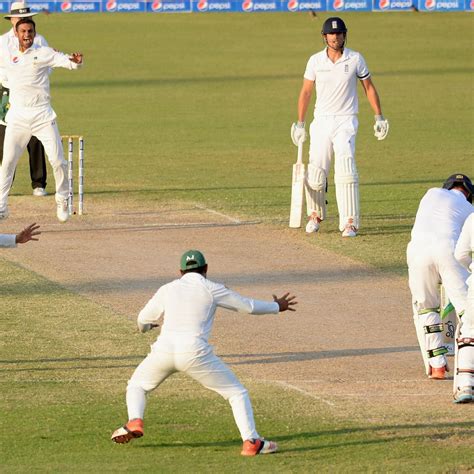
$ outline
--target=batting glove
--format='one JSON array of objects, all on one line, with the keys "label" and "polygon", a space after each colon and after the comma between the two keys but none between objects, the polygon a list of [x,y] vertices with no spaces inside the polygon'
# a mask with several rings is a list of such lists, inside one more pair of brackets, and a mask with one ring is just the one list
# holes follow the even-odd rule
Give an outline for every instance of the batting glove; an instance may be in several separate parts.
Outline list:
[{"label": "batting glove", "polygon": [[295,146],[298,146],[300,142],[303,143],[306,139],[305,122],[301,122],[297,122],[292,124],[291,129],[291,138]]},{"label": "batting glove", "polygon": [[389,129],[389,125],[388,120],[384,119],[383,115],[375,115],[374,135],[379,141],[385,139],[388,133]]}]

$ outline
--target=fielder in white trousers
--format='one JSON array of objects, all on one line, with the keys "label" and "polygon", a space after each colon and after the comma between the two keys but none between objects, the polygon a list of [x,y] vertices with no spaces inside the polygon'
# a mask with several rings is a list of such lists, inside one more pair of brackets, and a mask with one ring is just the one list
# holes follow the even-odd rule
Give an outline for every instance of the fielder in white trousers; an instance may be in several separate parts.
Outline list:
[{"label": "fielder in white trousers", "polygon": [[470,271],[470,275],[467,281],[468,287],[467,302],[465,311],[460,320],[458,328],[458,333],[456,337],[456,351],[454,383],[453,389],[455,402],[460,403],[474,402],[474,291],[474,279],[473,275],[474,267],[473,257],[474,253],[474,214],[471,214],[466,220],[457,243],[455,251],[455,257],[462,265]]},{"label": "fielder in white trousers", "polygon": [[56,188],[57,217],[62,223],[68,220],[67,200],[68,196],[67,163],[64,158],[60,135],[56,121],[56,115],[50,104],[50,90],[49,75],[52,68],[78,69],[83,63],[82,53],[74,53],[69,56],[48,47],[35,44],[34,39],[36,35],[35,22],[30,18],[22,18],[15,25],[18,41],[18,48],[14,48],[7,42],[3,41],[0,48],[0,66],[4,68],[10,87],[10,108],[5,119],[7,125],[5,134],[3,158],[0,174],[0,219],[8,218],[8,196],[18,161],[32,136],[37,137],[42,143],[54,173]]},{"label": "fielder in white trousers", "polygon": [[431,188],[424,196],[420,202],[407,251],[407,259],[409,278],[409,287],[412,295],[413,317],[427,375],[436,379],[443,379],[448,369],[446,355],[448,351],[444,345],[442,321],[440,315],[440,282],[444,287],[447,295],[458,315],[463,313],[466,307],[467,291],[466,282],[467,272],[454,257],[455,246],[465,220],[473,211],[472,205],[467,201],[466,196],[460,188],[451,189]]},{"label": "fielder in white trousers", "polygon": [[[202,384],[206,388],[216,392],[230,403],[235,421],[243,441],[259,442],[263,451],[243,455],[263,454],[276,451],[276,444],[262,439],[256,429],[252,407],[247,390],[223,361],[215,355],[208,341],[217,307],[256,315],[267,314],[276,314],[281,311],[292,310],[291,306],[295,304],[294,297],[288,298],[288,294],[271,302],[262,301],[246,298],[218,283],[206,279],[207,266],[201,253],[197,251],[189,251],[183,255],[181,267],[182,277],[161,287],[138,315],[138,328],[144,333],[157,325],[159,319],[163,318],[161,333],[153,345],[150,353],[137,368],[128,383],[126,396],[129,424],[136,420],[143,420],[146,403],[146,394],[158,387],[163,381],[175,372],[183,372]],[[132,438],[143,435],[142,427],[134,431],[126,424],[112,435],[113,440],[120,443],[127,442]],[[206,269],[200,273],[193,271],[197,264],[202,269],[204,264]],[[197,254],[203,258],[194,263]]]}]

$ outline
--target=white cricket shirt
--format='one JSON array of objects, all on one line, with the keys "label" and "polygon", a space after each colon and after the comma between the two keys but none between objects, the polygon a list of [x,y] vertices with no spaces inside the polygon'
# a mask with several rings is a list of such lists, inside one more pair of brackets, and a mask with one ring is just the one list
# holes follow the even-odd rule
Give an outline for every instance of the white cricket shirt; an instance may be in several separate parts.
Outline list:
[{"label": "white cricket shirt", "polygon": [[70,70],[77,69],[81,66],[71,61],[68,56],[49,47],[42,47],[34,44],[23,53],[18,50],[10,50],[2,43],[2,49],[0,53],[0,66],[5,67],[10,87],[10,111],[17,107],[36,107],[49,106],[50,100],[49,69],[52,68],[62,67]]},{"label": "white cricket shirt", "polygon": [[[18,39],[15,35],[13,27],[8,32],[4,34],[0,37],[0,41],[2,50],[4,46],[10,50],[17,51],[19,46]],[[7,75],[6,68],[2,66],[0,69],[0,81],[3,87],[9,88]],[[34,44],[41,46],[48,46],[48,43],[42,35],[36,34],[34,40]]]},{"label": "white cricket shirt", "polygon": [[159,344],[160,350],[172,352],[185,352],[203,349],[208,347],[208,340],[211,332],[215,314],[217,307],[250,314],[266,314],[279,312],[279,305],[275,302],[267,302],[246,298],[218,283],[213,282],[196,273],[187,273],[180,278],[161,287],[149,301],[139,314],[137,321],[139,329],[144,332],[150,329],[149,324],[156,324],[160,317],[163,316],[163,325],[156,344]]},{"label": "white cricket shirt", "polygon": [[449,240],[455,243],[458,239],[465,220],[474,210],[473,206],[467,201],[465,196],[462,192],[455,189],[449,190],[441,188],[430,188],[421,199],[411,234],[412,241],[420,241],[427,244],[444,240]]},{"label": "white cricket shirt", "polygon": [[304,75],[304,78],[311,81],[315,81],[316,99],[314,117],[330,115],[353,115],[358,113],[357,81],[367,79],[371,76],[364,59],[360,53],[345,48],[340,59],[334,63],[330,60],[327,54],[327,47],[324,50],[311,56],[308,61]]}]

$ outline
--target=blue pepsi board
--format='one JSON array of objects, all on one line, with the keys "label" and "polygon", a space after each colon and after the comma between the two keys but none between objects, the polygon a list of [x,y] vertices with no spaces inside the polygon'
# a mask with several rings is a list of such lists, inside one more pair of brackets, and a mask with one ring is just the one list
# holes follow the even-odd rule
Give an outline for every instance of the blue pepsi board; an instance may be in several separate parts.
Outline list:
[{"label": "blue pepsi board", "polygon": [[94,13],[101,12],[101,6],[102,6],[100,1],[81,1],[73,0],[75,1],[70,1],[56,2],[56,11],[66,13]]},{"label": "blue pepsi board", "polygon": [[191,0],[155,0],[151,1],[146,1],[146,11],[156,13],[169,13],[190,12],[192,11]]},{"label": "blue pepsi board", "polygon": [[102,10],[106,12],[146,12],[146,3],[142,0],[134,0],[136,1],[131,0],[127,1],[128,0],[110,0],[103,2],[103,6]]},{"label": "blue pepsi board", "polygon": [[344,11],[372,11],[372,0],[328,0],[327,11],[337,11],[339,12]]},{"label": "blue pepsi board", "polygon": [[327,0],[285,0],[281,2],[282,7],[282,11],[296,12],[301,11],[327,11]]},{"label": "blue pepsi board", "polygon": [[398,11],[411,10],[418,6],[418,0],[412,1],[414,0],[374,0],[374,11]]},{"label": "blue pepsi board", "polygon": [[193,11],[201,13],[212,12],[229,12],[236,11],[234,2],[227,0],[200,0],[193,3]]},{"label": "blue pepsi board", "polygon": [[419,4],[418,9],[421,11],[463,11],[465,8],[465,0],[419,0]]}]

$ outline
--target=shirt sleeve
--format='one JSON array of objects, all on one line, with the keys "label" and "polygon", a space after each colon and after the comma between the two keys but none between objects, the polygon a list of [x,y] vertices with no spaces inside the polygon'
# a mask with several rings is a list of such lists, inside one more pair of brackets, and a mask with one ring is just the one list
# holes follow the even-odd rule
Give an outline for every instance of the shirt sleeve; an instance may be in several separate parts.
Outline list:
[{"label": "shirt sleeve", "polygon": [[236,292],[229,289],[222,285],[216,284],[211,290],[216,306],[222,307],[231,310],[244,313],[257,315],[264,314],[277,314],[279,311],[279,307],[278,303],[251,299],[244,297]]},{"label": "shirt sleeve", "polygon": [[454,255],[461,265],[468,268],[472,262],[473,245],[474,237],[474,214],[471,214],[467,219],[464,224],[460,235],[456,245]]},{"label": "shirt sleeve", "polygon": [[5,248],[17,247],[16,240],[16,234],[0,234],[0,247]]},{"label": "shirt sleeve", "polygon": [[34,43],[38,45],[39,46],[45,47],[49,47],[49,45],[47,41],[43,36],[38,34],[35,37]]},{"label": "shirt sleeve", "polygon": [[53,49],[48,47],[44,49],[46,50],[46,55],[45,59],[48,66],[54,68],[60,68],[58,67],[65,68],[71,70],[80,68],[83,64],[77,64],[70,60],[68,55],[64,53],[56,51]]},{"label": "shirt sleeve", "polygon": [[137,319],[137,325],[141,333],[142,332],[146,332],[151,329],[151,324],[157,324],[158,320],[163,316],[164,312],[163,288],[162,286],[148,302],[145,306],[140,312]]},{"label": "shirt sleeve", "polygon": [[363,56],[359,54],[359,58],[357,66],[357,71],[356,73],[359,80],[363,80],[368,79],[371,75],[368,69],[368,67]]},{"label": "shirt sleeve", "polygon": [[311,80],[309,81],[314,81],[316,80],[315,61],[315,57],[313,56],[309,58],[304,74],[304,79]]}]

